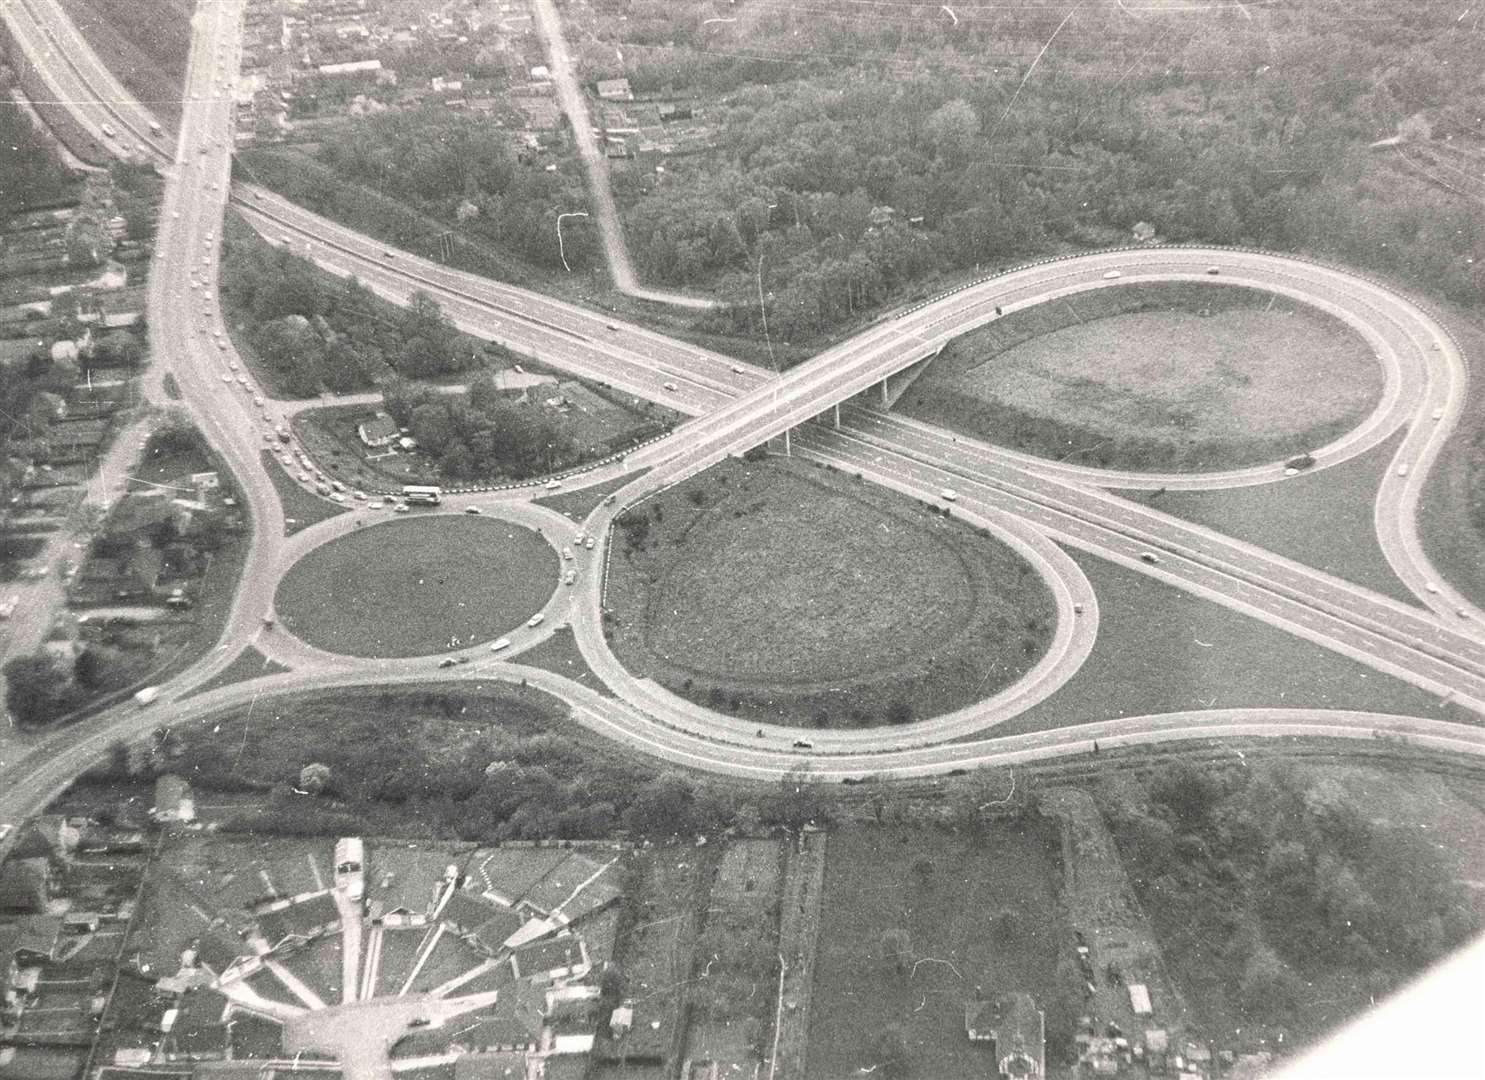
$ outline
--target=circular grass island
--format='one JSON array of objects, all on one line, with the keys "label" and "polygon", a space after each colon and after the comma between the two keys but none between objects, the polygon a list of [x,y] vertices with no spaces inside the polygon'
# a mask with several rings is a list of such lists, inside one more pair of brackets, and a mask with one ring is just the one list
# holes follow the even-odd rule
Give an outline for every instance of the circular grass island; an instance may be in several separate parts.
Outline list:
[{"label": "circular grass island", "polygon": [[952,341],[898,404],[905,414],[1015,449],[1080,464],[1138,471],[1215,471],[1273,461],[1316,449],[1358,425],[1374,408],[1384,385],[1384,372],[1364,338],[1332,316],[1260,290],[1216,284],[1173,283],[1097,289],[1012,313]]},{"label": "circular grass island", "polygon": [[824,727],[863,727],[930,718],[989,697],[1027,672],[1046,651],[1057,618],[1052,593],[1032,567],[1008,547],[940,511],[834,471],[788,458],[752,462],[729,460],[627,512],[614,529],[604,619],[614,652],[627,668],[699,703],[755,722]]},{"label": "circular grass island", "polygon": [[546,603],[558,578],[558,556],[538,534],[508,522],[471,516],[442,514],[383,523],[352,532],[308,552],[281,580],[274,603],[282,625],[312,646],[345,655],[376,658],[421,656],[493,639],[518,626]]}]

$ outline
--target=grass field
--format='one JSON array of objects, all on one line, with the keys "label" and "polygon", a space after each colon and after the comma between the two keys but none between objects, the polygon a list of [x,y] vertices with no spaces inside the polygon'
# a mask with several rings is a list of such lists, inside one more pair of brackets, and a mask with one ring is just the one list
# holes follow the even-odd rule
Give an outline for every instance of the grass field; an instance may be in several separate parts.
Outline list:
[{"label": "grass field", "polygon": [[611,610],[614,652],[637,674],[655,677],[674,690],[760,721],[842,726],[884,723],[896,711],[898,720],[936,715],[990,695],[1026,671],[1047,646],[1055,616],[1050,594],[1031,568],[1001,544],[908,500],[804,463],[772,459],[755,463],[728,461],[626,514],[643,518],[644,547],[636,547],[637,526],[621,524],[616,533],[605,601]]},{"label": "grass field", "polygon": [[1383,373],[1364,341],[1341,323],[1319,313],[1251,290],[1183,285],[1165,289],[1125,287],[1057,301],[1015,313],[964,335],[949,345],[898,406],[909,415],[1035,453],[1113,467],[1201,470],[1270,460],[1324,443],[1357,423],[1371,408],[1381,390]]},{"label": "grass field", "polygon": [[1478,718],[1452,705],[1441,705],[1435,696],[1276,628],[1094,556],[1069,551],[1093,584],[1099,600],[1100,635],[1085,663],[1066,685],[995,731],[999,735],[1046,729],[1103,719],[1203,708],[1264,707],[1355,708],[1469,722]]},{"label": "grass field", "polygon": [[278,461],[271,459],[271,453],[265,450],[260,453],[264,469],[277,492],[285,517],[284,535],[290,535],[319,522],[346,512],[347,508],[321,498],[307,491],[286,474]]},{"label": "grass field", "polygon": [[[907,1039],[914,1077],[963,1077],[995,1075],[989,1052],[964,1038],[963,1007],[979,986],[989,996],[1020,989],[1045,1004],[1053,989],[1056,956],[1062,929],[1058,911],[1059,861],[1055,826],[1044,821],[1027,830],[995,823],[980,842],[932,829],[846,827],[831,835],[827,858],[815,981],[810,1004],[808,1074],[812,1080],[850,1080],[873,1070],[873,1039],[890,1025],[899,1025]],[[908,945],[902,970],[892,962],[882,937],[892,931],[906,931]],[[1000,912],[1010,912],[1011,933],[996,934],[991,923]]]},{"label": "grass field", "polygon": [[171,122],[179,120],[190,37],[190,20],[195,6],[188,0],[61,0],[61,5],[100,59],[130,92],[163,120]]},{"label": "grass field", "polygon": [[516,627],[545,603],[556,580],[557,556],[538,535],[516,526],[467,516],[439,515],[384,523],[355,532],[316,549],[289,570],[281,582],[275,604],[284,625],[306,641],[332,651],[356,656],[397,657],[424,655],[451,647],[491,640]]},{"label": "grass field", "polygon": [[1207,527],[1408,603],[1417,603],[1386,561],[1376,537],[1373,510],[1377,488],[1402,436],[1401,432],[1379,446],[1336,467],[1261,486],[1208,491],[1169,491],[1157,497],[1150,492],[1119,493],[1181,518]]}]

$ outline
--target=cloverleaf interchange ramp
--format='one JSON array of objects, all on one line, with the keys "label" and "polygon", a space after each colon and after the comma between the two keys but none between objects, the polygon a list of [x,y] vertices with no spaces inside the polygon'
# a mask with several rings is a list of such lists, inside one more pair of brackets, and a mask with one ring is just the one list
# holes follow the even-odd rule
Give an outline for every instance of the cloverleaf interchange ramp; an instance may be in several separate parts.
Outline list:
[{"label": "cloverleaf interchange ramp", "polygon": [[[963,492],[957,510],[1036,551],[1045,574],[1058,556],[1048,538],[1089,550],[1261,619],[1483,712],[1485,657],[1476,610],[1446,588],[1434,595],[1423,584],[1438,581],[1417,539],[1411,514],[1427,472],[1463,406],[1464,364],[1452,340],[1428,314],[1385,288],[1338,269],[1269,253],[1196,248],[1111,251],[1024,267],[965,287],[872,327],[780,377],[583,309],[426,262],[318,218],[259,189],[237,185],[232,196],[244,218],[276,244],[286,242],[331,272],[356,275],[377,294],[402,303],[418,289],[435,297],[457,325],[566,369],[697,416],[671,436],[631,454],[624,468],[648,471],[589,519],[588,529],[604,537],[613,517],[654,491],[777,435],[798,430],[803,452],[924,499],[951,485]],[[1279,465],[1205,476],[1153,477],[1052,465],[851,403],[996,312],[1102,286],[1113,270],[1127,281],[1198,280],[1217,262],[1226,280],[1281,292],[1344,318],[1374,346],[1388,376],[1382,399],[1367,421],[1320,452],[1322,468],[1366,450],[1410,424],[1394,460],[1414,465],[1407,477],[1390,467],[1375,501],[1379,535],[1390,563],[1429,610],[1416,609],[1109,494],[1100,488],[1168,483],[1207,487],[1280,482]],[[165,687],[155,712],[117,709],[44,741],[6,768],[2,811],[20,813],[45,801],[117,738],[142,734],[166,716],[185,722],[247,701],[316,687],[427,682],[427,662],[365,663],[305,651],[296,670],[189,696],[230,664],[246,644],[275,648],[262,626],[287,556],[280,507],[259,455],[252,407],[216,382],[232,350],[210,348],[216,308],[188,285],[214,290],[216,249],[208,234],[220,228],[230,173],[231,92],[240,6],[214,3],[198,9],[179,146],[173,156],[144,141],[167,174],[167,194],[151,288],[151,398],[167,373],[179,381],[186,407],[240,480],[256,529],[222,646]],[[615,702],[546,672],[488,658],[442,677],[462,682],[525,678],[568,702],[577,721],[635,748],[682,764],[756,779],[780,776],[805,760],[822,776],[919,775],[982,764],[1086,752],[1092,739],[1129,743],[1230,735],[1316,734],[1371,739],[1376,732],[1400,732],[1424,745],[1470,754],[1485,753],[1477,728],[1370,713],[1315,710],[1217,710],[1093,723],[1073,729],[975,742],[941,742],[961,718],[927,722],[891,732],[814,732],[809,753],[748,743],[752,731],[624,673],[606,648],[598,622],[602,575],[592,574],[562,599],[586,658],[623,697]],[[150,120],[110,79],[51,0],[16,0],[2,10],[18,42],[94,129],[127,116],[131,132]],[[1060,608],[1059,640],[1032,677],[972,711],[976,731],[1006,718],[1053,685],[1045,671],[1074,672],[1096,633],[1096,607],[1073,628],[1069,608],[1086,584],[1064,566],[1049,574]],[[329,539],[336,530],[319,526],[300,534],[300,546]],[[1141,561],[1144,550],[1162,553],[1158,568]],[[522,497],[508,492],[484,506]]]}]

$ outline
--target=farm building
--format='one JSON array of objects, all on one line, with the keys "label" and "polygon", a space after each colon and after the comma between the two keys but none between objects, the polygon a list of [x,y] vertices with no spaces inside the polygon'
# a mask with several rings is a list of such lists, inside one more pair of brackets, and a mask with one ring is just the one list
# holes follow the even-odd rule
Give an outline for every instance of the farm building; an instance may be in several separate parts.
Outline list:
[{"label": "farm building", "polygon": [[996,1064],[998,1077],[1031,1080],[1045,1076],[1044,1055],[1044,1016],[1028,993],[1014,992],[991,1000],[979,999],[965,1003],[965,1033],[971,1041],[988,1043]]}]

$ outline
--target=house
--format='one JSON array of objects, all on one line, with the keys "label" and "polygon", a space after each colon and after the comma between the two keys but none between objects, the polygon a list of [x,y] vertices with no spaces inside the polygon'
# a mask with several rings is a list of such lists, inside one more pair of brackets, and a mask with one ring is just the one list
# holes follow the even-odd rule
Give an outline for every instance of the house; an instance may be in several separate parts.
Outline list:
[{"label": "house", "polygon": [[561,979],[581,979],[592,969],[582,940],[576,936],[563,935],[515,950],[511,959],[513,971],[518,979],[533,979],[551,982]]},{"label": "house", "polygon": [[528,1055],[523,1051],[464,1054],[454,1060],[453,1080],[526,1080],[528,1067]]},{"label": "house", "polygon": [[51,869],[48,861],[45,857],[11,858],[0,869],[0,912],[40,914],[46,912],[51,894]]},{"label": "house", "polygon": [[14,955],[18,967],[51,960],[56,956],[63,926],[63,917],[46,915],[27,915],[15,920],[13,924],[18,932]]},{"label": "house", "polygon": [[186,991],[175,1011],[175,1015],[160,1049],[166,1060],[222,1060],[227,1057],[230,1041],[231,1024],[227,1017],[229,1000],[215,990],[201,988]]},{"label": "house", "polygon": [[258,929],[271,952],[290,942],[306,942],[339,926],[341,917],[333,896],[327,891],[316,895],[307,900],[275,908],[258,916]]},{"label": "house", "polygon": [[372,419],[358,423],[357,434],[363,444],[371,448],[381,448],[390,445],[398,439],[400,430],[395,420],[385,413],[377,413]]},{"label": "house", "polygon": [[20,940],[20,930],[12,924],[0,924],[0,1011],[13,1004],[16,994],[16,979],[18,972],[16,957]]},{"label": "house", "polygon": [[164,774],[156,780],[154,799],[151,815],[157,821],[162,823],[177,822],[189,822],[194,820],[194,804],[192,792],[188,783],[174,774]]},{"label": "house", "polygon": [[1147,985],[1140,983],[1130,983],[1127,987],[1133,1012],[1138,1016],[1150,1016],[1153,1012],[1150,994]]},{"label": "house", "polygon": [[971,1041],[987,1043],[995,1061],[998,1076],[1005,1078],[1039,1078],[1045,1075],[1044,1051],[1045,1045],[1044,1016],[1028,993],[1015,992],[990,1000],[978,999],[965,1003],[965,1034]]},{"label": "house", "polygon": [[600,99],[607,101],[632,101],[634,97],[628,78],[618,78],[597,81],[596,90]]}]

